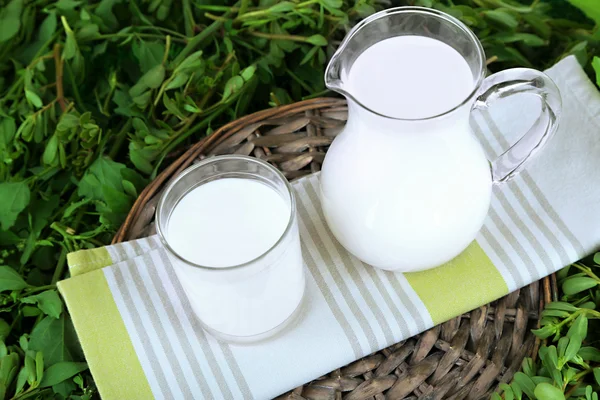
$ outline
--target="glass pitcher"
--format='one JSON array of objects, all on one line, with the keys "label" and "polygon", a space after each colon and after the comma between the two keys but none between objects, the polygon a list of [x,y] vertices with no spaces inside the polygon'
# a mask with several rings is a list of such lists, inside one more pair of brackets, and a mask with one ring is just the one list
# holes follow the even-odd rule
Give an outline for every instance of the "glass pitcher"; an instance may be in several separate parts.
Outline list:
[{"label": "glass pitcher", "polygon": [[[481,44],[474,34],[458,20],[440,11],[417,7],[400,7],[379,12],[364,20],[350,31],[329,63],[324,77],[327,87],[344,95],[348,102],[348,121],[344,129],[333,142],[325,158],[320,179],[322,208],[331,231],[346,249],[364,262],[381,269],[406,272],[428,269],[449,261],[462,252],[474,239],[481,227],[488,212],[493,184],[500,184],[514,177],[543,146],[557,129],[561,108],[561,98],[557,87],[547,75],[536,70],[520,68],[502,71],[486,78],[486,58]],[[473,90],[461,101],[439,114],[416,119],[398,118],[368,107],[353,91],[348,81],[353,64],[366,49],[385,39],[405,35],[420,36],[438,40],[450,46],[464,58],[472,74]],[[480,144],[471,132],[469,118],[472,111],[493,107],[494,101],[518,94],[536,95],[542,104],[540,115],[528,132],[496,160],[488,161]]]}]

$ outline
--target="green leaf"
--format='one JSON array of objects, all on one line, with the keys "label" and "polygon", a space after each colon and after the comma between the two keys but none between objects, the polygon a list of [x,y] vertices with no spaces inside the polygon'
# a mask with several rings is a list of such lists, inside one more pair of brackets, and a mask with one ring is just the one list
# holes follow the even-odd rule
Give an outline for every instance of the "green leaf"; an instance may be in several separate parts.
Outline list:
[{"label": "green leaf", "polygon": [[37,108],[41,108],[43,105],[43,103],[41,99],[34,91],[26,89],[25,94],[27,99],[33,106]]},{"label": "green leaf", "polygon": [[180,119],[183,120],[186,118],[183,112],[178,108],[176,103],[168,97],[166,93],[164,94],[163,95],[163,104],[169,113],[170,113],[174,115]]},{"label": "green leaf", "polygon": [[286,12],[294,10],[295,6],[295,4],[291,2],[287,1],[282,1],[272,6],[267,10],[270,12],[275,13],[279,13]]},{"label": "green leaf", "polygon": [[303,58],[300,63],[300,65],[303,65],[307,63],[312,60],[317,51],[321,48],[317,46],[314,46],[307,52]]},{"label": "green leaf", "polygon": [[150,160],[147,159],[143,150],[136,149],[134,143],[132,142],[129,147],[129,157],[134,166],[142,172],[147,174],[151,174],[153,170],[153,166]]},{"label": "green leaf", "polygon": [[25,367],[27,370],[27,381],[30,385],[35,387],[34,384],[36,381],[36,375],[35,360],[28,354],[26,354],[24,362],[25,362]]},{"label": "green leaf", "polygon": [[43,352],[46,365],[50,366],[63,361],[77,361],[83,358],[74,329],[71,322],[63,312],[58,320],[48,316],[41,320],[33,329],[30,336],[29,349]]},{"label": "green leaf", "polygon": [[88,365],[84,362],[58,362],[50,367],[45,371],[43,380],[41,382],[40,386],[41,388],[55,385],[79,373],[88,369]]},{"label": "green leaf", "polygon": [[580,314],[571,325],[567,333],[567,337],[568,337],[572,340],[575,338],[582,341],[587,337],[588,320],[585,314]]},{"label": "green leaf", "polygon": [[340,9],[343,5],[343,1],[341,0],[320,0],[319,2],[324,6],[328,8],[336,9]]},{"label": "green leaf", "polygon": [[578,353],[578,354],[581,358],[587,362],[591,361],[594,362],[599,362],[600,364],[600,350],[594,347],[581,347]]},{"label": "green leaf", "polygon": [[30,200],[30,191],[26,182],[5,182],[0,184],[0,205],[0,226],[1,230],[7,230],[13,226],[18,216],[27,206]]},{"label": "green leaf", "polygon": [[74,58],[79,51],[75,35],[69,25],[65,17],[61,15],[61,20],[64,29],[66,33],[66,37],[65,44],[62,55],[62,58],[66,60],[70,60]]},{"label": "green leaf", "polygon": [[508,33],[504,32],[490,37],[492,39],[502,43],[508,43],[521,42],[528,46],[535,47],[543,46],[547,44],[546,40],[543,39],[538,36],[528,33]]},{"label": "green leaf", "polygon": [[570,339],[567,337],[561,337],[558,342],[557,351],[558,349],[558,354],[559,358],[563,358],[565,354],[566,350],[567,347]]},{"label": "green leaf", "polygon": [[555,334],[556,332],[556,327],[553,325],[547,325],[539,329],[536,329],[532,330],[532,333],[542,340],[547,338]]},{"label": "green leaf", "polygon": [[564,295],[572,295],[594,287],[598,284],[593,278],[587,277],[568,277],[563,283],[562,287]]},{"label": "green leaf", "polygon": [[241,89],[244,83],[244,80],[241,76],[237,75],[232,77],[227,81],[223,93],[223,100],[227,99],[232,95]]},{"label": "green leaf", "polygon": [[183,86],[187,83],[189,77],[187,74],[183,73],[178,73],[180,74],[175,75],[168,83],[165,88],[165,90],[177,89]]},{"label": "green leaf", "polygon": [[[72,379],[67,379],[55,385],[52,385],[52,391],[56,394],[62,395],[65,400],[69,398],[75,400],[77,396],[70,396],[73,391],[77,389],[77,387]],[[81,375],[77,375],[76,378]],[[80,397],[83,399],[83,396]]]},{"label": "green leaf", "polygon": [[14,136],[17,130],[15,120],[12,118],[4,118],[0,120],[0,146],[5,145],[3,146],[8,146],[8,144],[12,142]]},{"label": "green leaf", "polygon": [[47,315],[54,318],[58,319],[62,311],[62,302],[56,290],[48,290],[33,296],[29,296],[21,299],[21,303],[33,304],[37,304],[38,308]]},{"label": "green leaf", "polygon": [[29,286],[23,279],[15,270],[8,266],[0,266],[0,292],[4,291],[19,290],[23,289]]},{"label": "green leaf", "polygon": [[86,24],[79,29],[76,34],[76,38],[80,41],[85,41],[93,39],[97,37],[100,33],[100,31],[98,25],[94,24]]},{"label": "green leaf", "polygon": [[551,36],[552,30],[550,26],[546,21],[544,17],[533,13],[523,15],[524,20],[529,24],[535,33],[548,40]]},{"label": "green leaf", "polygon": [[572,5],[578,8],[589,18],[594,21],[597,26],[600,24],[600,4],[595,0],[568,0]]},{"label": "green leaf", "polygon": [[[504,396],[504,400],[514,400],[514,394],[512,389],[509,385],[505,383],[501,383],[499,386],[503,391]],[[498,396],[498,399],[502,400],[502,397]]]},{"label": "green leaf", "polygon": [[360,3],[356,8],[357,13],[361,18],[365,18],[374,13],[375,13],[376,10],[372,5],[364,3]]},{"label": "green leaf", "polygon": [[13,0],[5,6],[0,9],[0,43],[8,40],[15,36],[18,33],[21,26],[21,15],[24,3],[24,0]]},{"label": "green leaf", "polygon": [[105,24],[111,29],[115,29],[118,25],[118,21],[112,10],[115,5],[122,2],[122,0],[102,0],[100,2],[95,10],[95,14],[102,19]]},{"label": "green leaf", "polygon": [[[599,87],[600,85],[600,57],[594,56],[593,60],[592,60],[591,64],[594,70],[596,78],[596,83]],[[598,264],[600,263],[600,253],[596,253],[594,256],[594,261],[597,265]]]},{"label": "green leaf", "polygon": [[600,368],[598,367],[597,367],[593,369],[594,378],[595,378],[597,384],[600,385]]},{"label": "green leaf", "polygon": [[560,385],[562,384],[562,377],[558,365],[558,359],[557,350],[555,346],[549,346],[548,350],[547,359],[548,363],[547,369],[555,384]]},{"label": "green leaf", "polygon": [[52,166],[57,164],[59,139],[55,133],[47,143],[43,154],[42,159],[43,164],[47,165]]},{"label": "green leaf", "polygon": [[491,399],[492,400],[502,400],[502,397],[497,393],[493,393]]},{"label": "green leaf", "polygon": [[536,386],[533,380],[522,372],[517,372],[513,379],[517,383],[524,393],[528,395],[531,399],[535,399],[534,391]]},{"label": "green leaf", "polygon": [[535,374],[534,364],[532,358],[528,357],[525,357],[522,362],[522,366],[521,368],[524,373],[528,376],[534,376]]},{"label": "green leaf", "polygon": [[94,162],[89,168],[79,184],[78,194],[83,197],[96,200],[106,201],[103,194],[102,187],[103,185],[110,186],[118,190],[123,190],[122,181],[122,170],[127,167],[123,164],[115,162],[105,157],[101,157]]},{"label": "green leaf", "polygon": [[38,351],[36,354],[35,360],[36,370],[36,379],[39,383],[43,378],[44,372],[44,364],[43,353]]},{"label": "green leaf", "polygon": [[[134,170],[127,168],[123,168],[125,169],[121,169],[121,174],[123,181],[127,181],[133,184],[137,192],[142,191],[148,182],[138,173]],[[132,197],[138,197],[136,195]]]},{"label": "green leaf", "polygon": [[142,76],[141,80],[147,88],[154,89],[158,88],[162,83],[164,79],[165,73],[165,69],[163,65],[159,64],[154,67],[147,72]]},{"label": "green leaf", "polygon": [[326,46],[328,43],[326,38],[319,34],[315,34],[307,38],[306,39],[305,41],[315,46]]},{"label": "green leaf", "polygon": [[143,74],[144,74],[156,66],[162,63],[162,59],[165,52],[165,45],[161,42],[148,42],[141,40],[134,42],[132,48],[134,56],[138,59],[140,68]]},{"label": "green leaf", "polygon": [[582,342],[581,338],[577,337],[573,337],[569,339],[569,342],[566,348],[564,358],[565,362],[568,362],[572,360],[578,353],[581,347],[582,343]]},{"label": "green leaf", "polygon": [[512,14],[506,11],[498,9],[493,10],[486,10],[483,14],[490,20],[497,23],[502,25],[507,28],[511,29],[515,29],[518,27],[519,23],[518,19]]},{"label": "green leaf", "polygon": [[135,187],[131,182],[125,180],[121,183],[123,183],[124,190],[131,196],[133,197],[137,197],[138,196],[137,191]]},{"label": "green leaf", "polygon": [[24,367],[22,367],[17,377],[17,381],[15,390],[15,394],[20,394],[28,380],[28,374],[29,376],[28,370]]},{"label": "green leaf", "polygon": [[548,383],[539,383],[535,388],[534,394],[538,399],[543,400],[565,400],[564,392],[561,390]]},{"label": "green leaf", "polygon": [[192,72],[198,72],[194,70],[196,70],[202,65],[203,65],[201,57],[203,53],[202,51],[198,51],[191,54],[187,57],[176,67],[174,72],[178,73],[179,72],[183,72],[187,71]]},{"label": "green leaf", "polygon": [[521,400],[522,398],[523,392],[520,385],[515,381],[513,379],[513,381],[510,386],[513,391],[514,395],[517,400]]},{"label": "green leaf", "polygon": [[244,79],[243,80],[247,82],[248,81],[253,77],[256,71],[256,67],[255,65],[251,65],[240,72],[240,76]]},{"label": "green leaf", "polygon": [[8,335],[10,331],[10,326],[5,320],[0,318],[0,340],[4,341],[4,340]]},{"label": "green leaf", "polygon": [[579,308],[567,302],[556,301],[554,302],[548,303],[545,307],[545,309],[561,310],[563,311],[574,312],[578,310]]}]

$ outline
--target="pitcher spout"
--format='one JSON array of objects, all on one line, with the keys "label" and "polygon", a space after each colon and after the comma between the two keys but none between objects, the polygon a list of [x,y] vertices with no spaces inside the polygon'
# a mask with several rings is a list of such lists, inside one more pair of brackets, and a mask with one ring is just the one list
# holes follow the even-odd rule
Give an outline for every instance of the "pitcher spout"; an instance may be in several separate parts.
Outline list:
[{"label": "pitcher spout", "polygon": [[342,72],[341,63],[341,58],[338,50],[333,56],[326,68],[325,75],[325,84],[328,89],[335,91],[342,94],[342,81],[341,70]]}]

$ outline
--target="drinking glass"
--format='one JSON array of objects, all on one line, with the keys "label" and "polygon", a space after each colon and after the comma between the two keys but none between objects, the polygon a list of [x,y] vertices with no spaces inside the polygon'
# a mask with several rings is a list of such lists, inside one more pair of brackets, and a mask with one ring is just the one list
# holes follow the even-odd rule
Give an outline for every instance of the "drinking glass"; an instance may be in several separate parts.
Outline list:
[{"label": "drinking glass", "polygon": [[[226,155],[206,159],[185,170],[168,185],[160,199],[156,213],[157,232],[195,313],[206,331],[218,338],[229,342],[246,343],[262,340],[279,332],[298,314],[305,287],[304,271],[300,247],[295,196],[291,185],[279,171],[267,163],[256,158],[234,155]],[[168,229],[170,215],[181,199],[192,190],[211,181],[227,178],[250,179],[266,185],[280,195],[289,209],[289,218],[285,230],[275,244],[261,255],[242,264],[224,267],[196,264],[175,251],[169,238]],[[228,251],[237,251],[233,245]],[[208,225],[203,229],[212,229]]]}]

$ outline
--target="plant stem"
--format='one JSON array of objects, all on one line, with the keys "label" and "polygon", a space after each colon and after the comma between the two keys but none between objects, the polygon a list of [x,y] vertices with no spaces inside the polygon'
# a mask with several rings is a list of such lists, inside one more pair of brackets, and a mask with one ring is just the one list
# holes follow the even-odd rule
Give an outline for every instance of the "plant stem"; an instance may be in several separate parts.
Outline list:
[{"label": "plant stem", "polygon": [[582,266],[577,263],[575,263],[571,265],[580,270],[593,279],[596,280],[597,283],[600,284],[600,279],[597,275],[593,273],[589,267]]},{"label": "plant stem", "polygon": [[307,37],[296,35],[274,34],[269,34],[261,32],[255,31],[248,31],[249,34],[253,36],[269,39],[274,40],[288,40],[300,42],[307,42]]},{"label": "plant stem", "polygon": [[[149,34],[134,32],[130,33],[126,33],[106,34],[95,36],[90,40],[97,40],[117,38],[128,38],[134,36],[141,38],[154,39],[164,40],[165,36],[156,34]],[[178,38],[171,39],[176,42],[187,44],[189,40]]]},{"label": "plant stem", "polygon": [[163,56],[162,63],[163,67],[166,63],[168,59],[168,56],[171,45],[171,36],[167,34],[166,39],[165,50]]},{"label": "plant stem", "polygon": [[241,4],[238,13],[238,18],[240,17],[247,12],[248,7],[250,2],[249,0],[241,0]]},{"label": "plant stem", "polygon": [[8,336],[18,322],[21,320],[22,314],[21,310],[19,310],[16,316],[13,321],[12,321],[8,331],[6,334],[6,337],[9,337]]},{"label": "plant stem", "polygon": [[227,109],[228,104],[223,104],[215,110],[210,116],[204,119],[200,123],[196,124],[193,128],[187,129],[175,138],[172,141],[163,151],[157,161],[153,171],[151,177],[155,177],[157,174],[161,164],[167,154],[168,154],[185,139],[199,130],[207,126],[211,121],[222,113]]},{"label": "plant stem", "polygon": [[195,8],[199,10],[206,11],[227,12],[232,11],[230,12],[235,12],[239,10],[239,8],[237,7],[220,6],[216,5],[204,5],[194,4]]},{"label": "plant stem", "polygon": [[128,119],[121,129],[117,135],[116,139],[108,154],[109,158],[115,160],[117,156],[122,145],[127,138],[127,134],[131,128],[132,124],[132,120]]},{"label": "plant stem", "polygon": [[206,39],[210,38],[223,24],[221,21],[215,21],[212,23],[201,32],[197,35],[190,39],[188,43],[175,59],[172,63],[176,66],[178,65],[191,53]]},{"label": "plant stem", "polygon": [[307,100],[319,97],[325,96],[331,93],[331,90],[327,89],[324,90],[301,98],[303,99],[301,100]]},{"label": "plant stem", "polygon": [[60,49],[61,45],[59,43],[55,43],[53,51],[55,63],[56,89],[57,94],[56,99],[64,113],[66,109],[66,105],[64,97],[63,81],[63,62],[62,58],[60,54]]},{"label": "plant stem", "polygon": [[190,37],[192,36],[194,32],[194,28],[196,24],[194,20],[193,15],[190,4],[190,0],[184,0],[182,1],[183,5],[183,11],[185,31],[187,36]]},{"label": "plant stem", "polygon": [[320,0],[308,0],[298,4],[297,7],[298,8],[303,8],[309,5],[315,4],[320,2],[318,1]]},{"label": "plant stem", "polygon": [[160,31],[170,35],[174,37],[177,37],[183,40],[187,40],[189,38],[188,37],[176,31],[161,27],[155,26],[139,26],[135,29],[142,30],[151,30]]},{"label": "plant stem", "polygon": [[225,22],[229,19],[221,16],[218,16],[208,12],[207,11],[204,15],[205,17],[214,21],[216,21]]},{"label": "plant stem", "polygon": [[52,279],[52,284],[56,284],[57,281],[61,278],[66,262],[67,250],[63,247],[55,270]]},{"label": "plant stem", "polygon": [[289,68],[285,67],[285,70],[288,75],[295,81],[305,90],[309,93],[313,93],[314,91],[311,87],[300,79],[296,74],[292,72]]},{"label": "plant stem", "polygon": [[54,284],[50,284],[52,285],[47,285],[36,287],[29,289],[25,289],[23,290],[27,291],[27,295],[38,292],[48,290],[56,289],[56,285]]},{"label": "plant stem", "polygon": [[77,83],[75,82],[75,78],[69,63],[65,63],[67,73],[68,73],[75,100],[77,103],[79,109],[85,112],[88,111],[80,95]]}]

